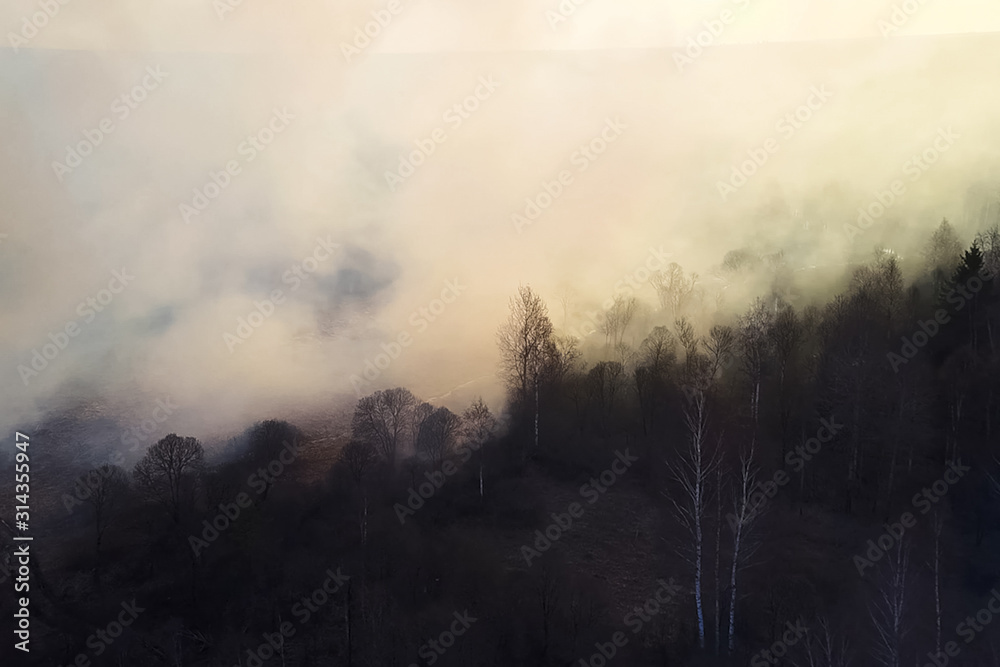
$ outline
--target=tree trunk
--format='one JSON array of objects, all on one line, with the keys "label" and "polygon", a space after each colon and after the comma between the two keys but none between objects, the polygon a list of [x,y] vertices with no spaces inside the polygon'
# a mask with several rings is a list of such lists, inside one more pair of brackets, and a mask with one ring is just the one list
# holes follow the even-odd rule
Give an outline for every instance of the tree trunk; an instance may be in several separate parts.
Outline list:
[{"label": "tree trunk", "polygon": [[735,613],[737,598],[737,575],[739,558],[742,536],[742,519],[736,523],[736,530],[734,538],[734,550],[732,564],[730,583],[731,590],[730,595],[729,623],[728,640],[728,650],[731,655],[733,653],[735,640]]},{"label": "tree trunk", "polygon": [[721,625],[720,602],[721,604],[720,579],[721,528],[722,522],[722,469],[720,465],[717,472],[717,501],[716,524],[715,546],[714,587],[714,614],[715,636],[715,652],[717,656],[720,653]]}]

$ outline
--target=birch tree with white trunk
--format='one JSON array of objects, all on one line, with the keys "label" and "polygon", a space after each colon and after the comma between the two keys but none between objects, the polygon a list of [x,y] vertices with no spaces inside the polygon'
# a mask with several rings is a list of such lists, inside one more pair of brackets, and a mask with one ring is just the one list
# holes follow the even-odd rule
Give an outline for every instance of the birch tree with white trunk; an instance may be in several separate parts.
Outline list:
[{"label": "birch tree with white trunk", "polygon": [[710,451],[707,435],[708,426],[704,391],[692,390],[684,413],[688,436],[687,444],[679,448],[676,461],[666,460],[675,489],[668,495],[673,515],[688,534],[691,540],[686,556],[693,568],[696,615],[700,648],[704,649],[706,633],[703,594],[703,562],[705,543],[704,539],[706,515],[710,498],[710,482],[720,463],[719,450]]}]

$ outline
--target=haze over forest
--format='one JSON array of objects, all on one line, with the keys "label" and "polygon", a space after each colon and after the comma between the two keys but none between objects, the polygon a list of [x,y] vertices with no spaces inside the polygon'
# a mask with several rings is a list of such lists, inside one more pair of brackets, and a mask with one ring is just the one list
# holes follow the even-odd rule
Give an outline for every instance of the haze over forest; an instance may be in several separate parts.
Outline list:
[{"label": "haze over forest", "polygon": [[0,10],[0,199],[0,363],[8,374],[1,386],[0,583],[27,597],[0,596],[0,615],[21,642],[0,647],[26,664],[238,667],[344,665],[348,667],[633,665],[867,667],[1000,665],[1000,644],[988,632],[1000,600],[1000,381],[1000,42],[1000,6],[986,0],[672,0],[394,1],[290,4],[255,0],[182,0],[133,6],[111,0],[7,0]]},{"label": "haze over forest", "polygon": [[[515,1],[498,6],[436,1],[406,3],[368,47],[347,61],[342,48],[379,6],[293,7],[248,2],[223,13],[204,0],[138,9],[111,2],[69,3],[26,45],[0,53],[4,121],[2,289],[7,314],[0,328],[9,381],[3,384],[0,431],[45,417],[46,411],[86,399],[124,421],[140,419],[160,397],[183,403],[175,428],[210,440],[234,433],[268,409],[347,404],[355,394],[349,379],[401,332],[416,333],[409,317],[455,278],[468,288],[371,387],[406,386],[456,407],[477,393],[500,405],[493,334],[517,285],[529,284],[547,299],[560,329],[579,327],[655,247],[707,283],[729,250],[782,251],[803,303],[823,299],[844,282],[847,262],[864,261],[878,244],[912,259],[929,232],[945,217],[970,241],[995,198],[998,155],[989,138],[997,134],[994,31],[1000,11],[989,2],[926,3],[886,38],[878,24],[892,17],[892,3],[724,2],[587,2],[561,23],[545,13],[559,6]],[[906,194],[864,234],[849,241],[842,227],[897,177],[906,181]],[[231,352],[222,337],[277,287],[290,296],[251,338]],[[17,368],[74,319],[83,331],[39,376],[24,381]],[[510,218],[565,168],[574,181],[536,221],[518,232]],[[717,184],[770,137],[780,146],[748,183],[723,201]],[[180,208],[233,158],[244,167],[228,188],[187,223]],[[448,138],[393,192],[384,175],[438,127]],[[737,18],[690,64],[680,68],[673,55],[727,7]],[[83,321],[76,306],[99,291],[124,266],[136,280],[91,322]],[[931,146],[940,128],[951,128],[961,138],[914,183],[903,172],[903,163]],[[75,170],[59,175],[53,165],[107,117],[115,129]],[[584,173],[569,161],[576,150],[599,134],[609,117],[627,126]],[[293,292],[283,274],[313,252],[318,236],[342,246]],[[276,107],[295,117],[251,163],[237,147],[269,122]],[[723,313],[731,316],[771,289],[770,278],[750,279],[727,287]],[[146,67],[159,67],[166,77],[124,119],[111,105],[146,76]],[[775,125],[807,100],[816,85],[832,95],[791,137]],[[458,126],[442,116],[478,88],[480,77],[492,77],[499,86]],[[0,10],[3,26],[18,26],[36,4],[16,0]],[[656,294],[647,283],[635,295],[655,310]]]}]

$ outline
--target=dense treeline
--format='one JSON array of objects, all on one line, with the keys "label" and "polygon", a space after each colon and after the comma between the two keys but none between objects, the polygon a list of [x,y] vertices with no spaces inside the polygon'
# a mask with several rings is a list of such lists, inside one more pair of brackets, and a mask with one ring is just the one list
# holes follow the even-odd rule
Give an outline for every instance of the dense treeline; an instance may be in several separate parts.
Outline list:
[{"label": "dense treeline", "polygon": [[[68,504],[75,522],[58,550],[37,562],[33,656],[44,664],[199,665],[575,665],[790,664],[815,667],[928,664],[928,654],[963,664],[999,664],[1000,648],[977,613],[987,607],[995,580],[998,374],[1000,234],[994,227],[965,247],[945,221],[918,260],[902,260],[887,249],[853,270],[847,288],[827,302],[799,307],[788,302],[790,270],[780,257],[730,252],[719,271],[728,280],[752,270],[770,276],[774,287],[736,317],[726,316],[711,288],[676,264],[652,276],[658,307],[646,314],[635,297],[618,294],[606,303],[587,339],[559,335],[539,294],[521,286],[496,334],[508,404],[499,416],[478,400],[459,413],[421,401],[405,388],[379,390],[359,400],[344,442],[323,442],[283,421],[261,421],[211,461],[197,439],[170,434],[151,447],[132,471],[105,465],[86,477],[86,498]],[[132,600],[144,611],[117,638],[99,636]],[[311,450],[339,447],[336,465],[320,472],[307,463]]]}]

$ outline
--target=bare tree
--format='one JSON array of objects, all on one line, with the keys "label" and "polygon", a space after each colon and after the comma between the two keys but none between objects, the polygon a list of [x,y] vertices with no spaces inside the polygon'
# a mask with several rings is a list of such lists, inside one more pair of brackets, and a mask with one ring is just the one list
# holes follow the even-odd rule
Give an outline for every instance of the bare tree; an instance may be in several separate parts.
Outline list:
[{"label": "bare tree", "polygon": [[266,463],[276,458],[287,444],[299,440],[302,435],[297,428],[285,421],[270,419],[255,424],[248,432],[248,456],[256,463],[262,462]]},{"label": "bare tree", "polygon": [[480,497],[484,498],[484,461],[486,445],[494,436],[498,422],[482,399],[478,397],[463,413],[463,434],[465,443],[469,448],[477,451],[479,464],[478,471]]},{"label": "bare tree", "polygon": [[791,404],[788,394],[788,379],[796,352],[803,339],[803,327],[794,309],[788,303],[775,304],[777,310],[770,328],[771,347],[776,360],[778,379],[778,405],[782,444],[782,459],[790,446]]},{"label": "bare tree", "polygon": [[385,390],[379,390],[359,400],[352,419],[352,432],[354,438],[371,443],[382,457],[390,464],[395,464],[399,444],[402,436],[412,424],[413,412],[416,400],[412,393],[402,387]]},{"label": "bare tree", "polygon": [[204,451],[202,445],[194,437],[181,437],[173,433],[166,436],[151,447],[136,465],[133,474],[137,486],[151,498],[166,508],[175,524],[179,524],[185,486],[191,474],[201,469],[204,459]]},{"label": "bare tree", "polygon": [[606,344],[615,347],[621,343],[627,330],[633,319],[637,308],[637,301],[635,297],[628,297],[618,294],[613,299],[612,305],[606,310],[604,320],[600,326],[601,332],[605,334]]},{"label": "bare tree", "polygon": [[887,554],[888,558],[883,571],[883,577],[878,583],[869,610],[870,618],[876,633],[874,653],[879,662],[886,667],[900,667],[904,645],[903,640],[908,630],[906,622],[906,592],[909,558],[909,549],[900,539],[894,553]]},{"label": "bare tree", "polygon": [[378,455],[371,442],[362,440],[352,439],[344,448],[341,453],[341,459],[361,496],[358,511],[358,519],[360,535],[362,544],[366,544],[367,538],[368,510],[368,490],[365,481],[366,475],[378,459]]},{"label": "bare tree", "polygon": [[731,359],[736,347],[736,337],[732,327],[721,325],[714,325],[710,330],[707,338],[702,339],[702,345],[705,349],[708,360],[708,372],[711,380],[715,380],[719,372]]},{"label": "bare tree", "polygon": [[[248,447],[245,457],[252,467],[266,466],[280,455],[281,451],[291,443],[299,442],[303,436],[296,427],[285,421],[271,419],[256,423],[247,433]],[[265,487],[260,499],[265,501],[273,484],[271,477],[263,480]]]},{"label": "bare tree", "polygon": [[633,377],[643,431],[644,435],[648,434],[648,429],[657,410],[657,406],[665,400],[667,380],[676,362],[676,339],[666,326],[656,326],[643,341],[640,347],[638,363],[633,373]]},{"label": "bare tree", "polygon": [[596,363],[586,376],[589,393],[588,397],[591,404],[596,408],[598,425],[602,433],[608,433],[609,429],[617,404],[617,399],[621,391],[624,378],[624,370],[621,363],[614,361],[604,361]]},{"label": "bare tree", "polygon": [[699,648],[705,648],[705,625],[702,590],[704,538],[703,526],[709,498],[709,483],[720,462],[718,449],[713,452],[708,452],[707,431],[707,420],[704,392],[694,390],[685,409],[685,421],[689,436],[687,446],[680,449],[676,463],[667,462],[673,480],[678,488],[677,492],[668,495],[674,517],[687,532],[692,540],[686,555],[694,570],[694,590],[699,641]]},{"label": "bare tree", "polygon": [[739,318],[737,334],[741,367],[751,384],[750,407],[751,416],[756,427],[758,419],[760,390],[770,346],[769,333],[772,322],[772,314],[761,298],[757,298],[747,313]]},{"label": "bare tree", "polygon": [[738,573],[757,549],[758,543],[752,539],[752,531],[755,523],[760,515],[758,508],[754,507],[753,496],[757,488],[758,469],[754,462],[754,445],[752,441],[748,452],[741,452],[739,468],[737,472],[736,489],[733,498],[733,512],[729,517],[733,535],[733,552],[730,579],[730,595],[728,637],[728,651],[731,655],[735,647],[735,626],[738,582]]},{"label": "bare tree", "polygon": [[554,336],[544,344],[542,365],[540,376],[540,383],[553,387],[557,387],[572,373],[581,365],[581,354],[578,348],[578,340],[571,336],[564,337],[560,336]]},{"label": "bare tree", "polygon": [[424,422],[434,411],[434,406],[428,402],[424,401],[418,403],[414,409],[412,423],[412,429],[411,439],[414,445],[415,451],[418,438],[420,429]]},{"label": "bare tree", "polygon": [[713,588],[714,604],[714,624],[715,654],[720,655],[722,629],[721,620],[721,599],[722,595],[721,584],[721,571],[722,531],[723,519],[722,515],[723,495],[723,482],[724,466],[720,464],[716,470],[716,493],[715,540],[714,549],[715,553],[714,568],[714,584]]},{"label": "bare tree", "polygon": [[360,485],[368,472],[379,456],[370,442],[351,439],[341,452],[341,460],[343,460],[349,475],[356,485]]},{"label": "bare tree", "polygon": [[533,392],[535,405],[535,448],[539,445],[539,382],[553,330],[544,302],[527,285],[518,288],[518,294],[510,300],[510,313],[507,320],[498,330],[497,339],[501,360],[500,365],[501,375],[516,402],[523,407],[527,405]]},{"label": "bare tree", "polygon": [[567,283],[562,285],[558,288],[557,297],[562,310],[562,327],[565,331],[568,321],[568,317],[577,296],[576,291],[572,285]]},{"label": "bare tree", "polygon": [[98,570],[100,566],[101,547],[104,534],[116,517],[122,501],[128,488],[128,475],[121,467],[113,465],[104,465],[89,472],[86,478],[91,482],[90,486],[91,492],[84,500],[93,507],[94,515],[95,541],[95,557],[98,562]]},{"label": "bare tree", "polygon": [[941,540],[944,524],[944,515],[938,508],[931,517],[931,524],[933,536],[932,567],[934,578],[935,631],[935,654],[941,654],[942,618],[940,586],[941,582]]},{"label": "bare tree", "polygon": [[962,245],[954,229],[947,220],[943,219],[941,223],[930,238],[922,253],[925,264],[925,269],[932,277],[936,294],[940,292],[959,264],[963,249]]},{"label": "bare tree", "polygon": [[423,422],[418,435],[417,444],[418,450],[430,456],[434,464],[438,465],[451,450],[460,431],[461,425],[461,419],[446,407],[438,407]]},{"label": "bare tree", "polygon": [[661,308],[668,310],[671,321],[679,319],[683,314],[697,282],[698,277],[696,273],[692,273],[690,278],[685,278],[682,267],[675,262],[671,262],[668,266],[666,271],[658,271],[652,275],[650,281],[657,293]]},{"label": "bare tree", "polygon": [[653,372],[664,377],[670,370],[676,361],[676,352],[677,342],[674,336],[666,326],[656,326],[643,341],[640,347],[643,364],[650,368]]},{"label": "bare tree", "polygon": [[803,658],[791,661],[794,667],[848,667],[851,662],[850,644],[846,636],[838,637],[831,627],[831,623],[825,615],[821,615],[813,622],[811,631],[806,635],[802,645]]}]

